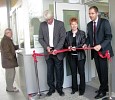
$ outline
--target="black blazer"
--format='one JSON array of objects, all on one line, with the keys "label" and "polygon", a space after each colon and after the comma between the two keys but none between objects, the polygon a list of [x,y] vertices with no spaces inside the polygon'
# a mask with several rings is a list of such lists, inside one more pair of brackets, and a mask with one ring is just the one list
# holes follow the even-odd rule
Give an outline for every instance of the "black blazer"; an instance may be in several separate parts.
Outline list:
[{"label": "black blazer", "polygon": [[[86,39],[85,32],[78,29],[78,31],[76,35],[76,47],[78,48],[82,48],[82,47],[84,44]],[[68,46],[72,46],[73,36],[73,35],[72,31],[67,31],[69,32],[66,32],[65,47],[68,48]],[[78,60],[81,60],[86,58],[85,51],[83,50],[77,50],[78,58]],[[71,53],[72,52],[68,52],[67,55],[69,56]]]},{"label": "black blazer", "polygon": [[[111,58],[113,56],[114,56],[111,44],[112,37],[111,28],[109,21],[107,19],[99,18],[97,24],[97,26],[95,36],[95,41],[96,45],[100,44],[102,48],[101,49],[100,51],[104,54],[106,50],[109,50]],[[90,21],[87,25],[87,35],[86,44],[91,46],[92,48],[93,44],[93,21]]]}]

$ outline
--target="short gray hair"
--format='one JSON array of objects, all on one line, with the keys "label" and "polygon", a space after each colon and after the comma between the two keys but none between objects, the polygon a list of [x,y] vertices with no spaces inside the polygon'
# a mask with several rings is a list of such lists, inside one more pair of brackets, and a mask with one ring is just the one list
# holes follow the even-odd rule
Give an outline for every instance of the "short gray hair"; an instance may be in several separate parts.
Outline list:
[{"label": "short gray hair", "polygon": [[45,19],[46,20],[51,19],[53,16],[52,12],[49,10],[45,10],[43,14]]},{"label": "short gray hair", "polygon": [[6,31],[11,31],[12,33],[12,29],[10,28],[6,28],[4,31],[5,36],[7,34]]}]

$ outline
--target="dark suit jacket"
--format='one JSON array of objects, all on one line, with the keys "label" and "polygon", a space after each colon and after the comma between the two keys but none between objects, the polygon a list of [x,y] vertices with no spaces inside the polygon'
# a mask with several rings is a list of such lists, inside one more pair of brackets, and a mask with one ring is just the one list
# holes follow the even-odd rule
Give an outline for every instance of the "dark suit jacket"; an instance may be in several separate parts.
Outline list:
[{"label": "dark suit jacket", "polygon": [[[54,49],[58,50],[63,49],[64,41],[65,41],[66,33],[64,26],[64,23],[58,20],[54,19],[54,26],[53,37],[53,41]],[[47,48],[49,45],[49,34],[48,25],[46,21],[45,21],[40,24],[39,33],[39,41],[41,45],[42,45],[44,49],[44,53],[47,54],[48,54],[47,49]],[[61,54],[57,54],[58,59],[61,60],[62,60],[64,56],[63,53],[59,53]],[[47,59],[48,59],[49,56],[44,57]]]},{"label": "dark suit jacket", "polygon": [[[96,45],[100,44],[102,48],[100,51],[104,54],[106,50],[109,50],[111,57],[114,55],[113,52],[111,44],[112,35],[111,30],[110,24],[108,20],[107,19],[99,18],[97,24],[97,26],[95,36],[95,41]],[[92,21],[88,23],[87,26],[87,35],[86,44],[89,45],[90,43],[90,46],[93,46],[93,21]]]},{"label": "dark suit jacket", "polygon": [[[85,32],[84,31],[78,30],[77,34],[76,35],[76,48],[82,48],[82,47],[84,44],[86,39]],[[68,46],[72,46],[73,39],[73,35],[72,31],[68,31],[66,34],[65,45],[63,46],[67,48]],[[78,58],[78,60],[81,60],[86,58],[85,51],[83,50],[77,50]],[[71,52],[69,52],[65,55],[67,55],[68,58],[71,54]]]}]

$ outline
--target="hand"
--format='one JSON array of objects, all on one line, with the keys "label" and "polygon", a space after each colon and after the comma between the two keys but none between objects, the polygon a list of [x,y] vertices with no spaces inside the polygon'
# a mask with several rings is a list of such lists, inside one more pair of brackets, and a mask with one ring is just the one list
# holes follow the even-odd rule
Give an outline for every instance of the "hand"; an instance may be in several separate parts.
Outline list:
[{"label": "hand", "polygon": [[51,48],[49,47],[47,47],[47,52],[50,53],[51,53]]},{"label": "hand", "polygon": [[87,45],[85,44],[81,47],[83,48],[87,48]]},{"label": "hand", "polygon": [[94,50],[99,51],[101,49],[101,45],[96,45],[94,48]]},{"label": "hand", "polygon": [[52,54],[54,55],[58,54],[55,52],[58,50],[54,49],[56,50],[53,50]]},{"label": "hand", "polygon": [[68,48],[70,52],[72,48],[72,47],[73,46],[69,46]]},{"label": "hand", "polygon": [[76,51],[76,47],[74,47],[76,46],[72,47],[71,51],[72,49],[72,51]]}]

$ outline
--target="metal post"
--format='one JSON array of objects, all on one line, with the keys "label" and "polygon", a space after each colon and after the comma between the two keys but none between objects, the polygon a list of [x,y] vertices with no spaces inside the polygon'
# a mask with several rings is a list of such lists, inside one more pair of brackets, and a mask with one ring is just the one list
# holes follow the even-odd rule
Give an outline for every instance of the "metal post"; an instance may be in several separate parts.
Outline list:
[{"label": "metal post", "polygon": [[38,85],[38,93],[30,98],[33,100],[36,100],[41,99],[45,97],[45,94],[40,92],[40,89],[39,78],[37,66],[37,62],[34,61],[34,65],[35,69],[36,78]]},{"label": "metal post", "polygon": [[110,61],[108,61],[108,78],[109,90],[109,96],[107,97],[105,97],[101,100],[115,100],[115,97],[112,97],[112,67]]}]

